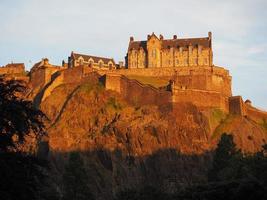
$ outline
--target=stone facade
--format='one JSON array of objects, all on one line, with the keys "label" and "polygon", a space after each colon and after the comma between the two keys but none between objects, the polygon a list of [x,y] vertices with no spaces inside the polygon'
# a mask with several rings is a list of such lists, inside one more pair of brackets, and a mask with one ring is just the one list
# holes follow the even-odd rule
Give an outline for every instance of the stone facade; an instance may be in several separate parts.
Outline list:
[{"label": "stone facade", "polygon": [[30,80],[33,87],[34,88],[40,88],[44,86],[51,81],[56,74],[56,72],[57,72],[67,68],[59,66],[58,66],[50,64],[48,59],[46,57],[39,62],[35,64],[34,65],[31,70],[30,73]]},{"label": "stone facade", "polygon": [[80,54],[72,52],[70,57],[68,59],[68,67],[71,68],[79,66],[88,66],[94,69],[98,69],[107,70],[115,69],[116,67],[115,61],[111,58],[98,57],[89,55]]},{"label": "stone facade", "polygon": [[0,75],[13,74],[24,74],[25,72],[25,67],[23,63],[13,63],[9,64],[5,65],[7,66],[0,67]]},{"label": "stone facade", "polygon": [[147,36],[147,41],[134,41],[134,37],[130,37],[130,40],[127,54],[125,58],[126,62],[126,67],[130,69],[133,68],[146,68],[169,67],[194,66],[213,66],[212,41],[212,35],[209,31],[208,37],[198,38],[178,39],[176,35],[173,36],[173,39],[164,39],[162,35],[159,36],[159,38],[153,33]]}]

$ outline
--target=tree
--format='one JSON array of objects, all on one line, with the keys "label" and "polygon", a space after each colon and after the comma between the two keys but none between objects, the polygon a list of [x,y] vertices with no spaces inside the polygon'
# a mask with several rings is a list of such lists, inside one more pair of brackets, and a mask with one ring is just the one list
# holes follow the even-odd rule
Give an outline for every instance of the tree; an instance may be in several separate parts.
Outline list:
[{"label": "tree", "polygon": [[16,147],[16,143],[22,143],[25,141],[25,137],[31,133],[31,132],[35,134],[37,140],[45,134],[45,127],[43,123],[45,116],[41,111],[34,108],[33,103],[22,98],[27,91],[27,87],[25,82],[13,80],[6,81],[0,77],[0,178],[0,195],[1,199],[13,200],[18,199],[39,199],[46,176],[44,172],[47,167],[46,161],[42,161],[35,156],[28,153],[26,154],[19,151]]},{"label": "tree", "polygon": [[75,152],[71,152],[69,156],[69,161],[65,168],[65,171],[63,175],[64,193],[63,199],[66,200],[88,200],[93,199],[90,189],[88,185],[88,177],[86,171],[84,167],[84,163],[79,153]]},{"label": "tree", "polygon": [[240,151],[240,150],[237,149],[235,144],[233,140],[233,136],[225,133],[222,135],[215,152],[213,160],[212,168],[209,173],[209,179],[212,181],[226,180],[227,179],[237,178],[239,172],[239,168],[241,168],[242,155]]},{"label": "tree", "polygon": [[45,126],[43,122],[45,115],[39,110],[34,107],[31,101],[25,100],[23,97],[27,90],[26,82],[14,80],[5,80],[2,78],[0,78],[0,151],[6,151],[10,148],[15,148],[15,141],[21,143],[25,141],[25,136],[32,132],[33,132],[38,139],[44,135],[45,135]]}]

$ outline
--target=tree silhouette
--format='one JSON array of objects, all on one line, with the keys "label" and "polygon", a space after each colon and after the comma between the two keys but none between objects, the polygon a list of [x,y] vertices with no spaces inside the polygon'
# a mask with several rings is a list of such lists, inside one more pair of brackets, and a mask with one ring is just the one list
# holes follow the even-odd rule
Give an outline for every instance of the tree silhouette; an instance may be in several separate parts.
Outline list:
[{"label": "tree silhouette", "polygon": [[69,156],[69,161],[65,168],[65,171],[63,175],[64,193],[63,199],[66,200],[89,200],[93,199],[93,197],[89,189],[88,183],[89,179],[87,175],[86,171],[84,167],[84,163],[79,153],[75,152],[71,152]]},{"label": "tree silhouette", "polygon": [[0,78],[0,151],[6,151],[10,148],[15,146],[14,140],[21,143],[25,140],[25,136],[29,134],[30,132],[34,133],[37,138],[39,138],[45,134],[45,127],[43,121],[45,115],[39,110],[34,107],[31,101],[25,100],[23,97],[28,90],[25,82],[21,81],[13,80],[5,80],[2,78]]},{"label": "tree silhouette", "polygon": [[212,181],[217,181],[227,179],[236,178],[238,172],[238,168],[242,166],[241,165],[240,161],[242,160],[242,155],[240,151],[236,147],[236,145],[233,140],[233,136],[225,133],[223,134],[222,134],[221,138],[215,151],[215,155],[214,155],[212,168],[209,173],[209,179]]}]

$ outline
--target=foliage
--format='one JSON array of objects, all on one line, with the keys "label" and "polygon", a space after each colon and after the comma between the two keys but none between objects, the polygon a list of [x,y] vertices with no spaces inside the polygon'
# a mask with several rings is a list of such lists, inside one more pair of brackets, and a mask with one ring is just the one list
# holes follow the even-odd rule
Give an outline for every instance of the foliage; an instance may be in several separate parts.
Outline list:
[{"label": "foliage", "polygon": [[109,97],[107,101],[107,106],[110,107],[114,108],[116,110],[121,110],[122,109],[122,105],[117,101],[115,97]]},{"label": "foliage", "polygon": [[45,134],[43,120],[45,116],[41,111],[35,108],[31,102],[20,97],[27,92],[27,88],[24,82],[13,80],[5,81],[4,79],[0,79],[0,150],[5,151],[9,148],[15,146],[14,138],[18,138],[18,142],[23,142],[26,136],[32,131],[38,138]]},{"label": "foliage", "polygon": [[66,200],[88,200],[93,199],[92,195],[88,186],[88,181],[89,179],[85,170],[83,161],[79,153],[75,152],[71,152],[69,156],[69,161],[65,168],[65,171],[63,175],[64,193],[63,199]]},{"label": "foliage", "polygon": [[16,146],[17,142],[21,143],[25,141],[25,137],[31,132],[34,133],[37,139],[45,134],[43,120],[45,116],[40,110],[35,109],[32,103],[23,99],[23,95],[27,92],[27,88],[24,82],[14,80],[6,81],[0,78],[0,178],[1,176],[0,185],[0,195],[1,199],[11,200],[20,199],[41,199],[39,198],[46,199],[46,195],[42,194],[44,188],[50,188],[47,183],[47,176],[44,171],[48,169],[46,161],[42,161],[33,155],[20,153]]},{"label": "foliage", "polygon": [[214,181],[218,181],[222,179],[224,180],[227,179],[231,179],[236,178],[237,175],[238,177],[239,167],[240,167],[239,162],[241,157],[241,153],[240,151],[236,149],[236,146],[233,140],[233,136],[232,135],[228,135],[224,133],[221,137],[220,142],[219,140],[218,146],[215,152],[212,169],[209,175],[210,180]]},{"label": "foliage", "polygon": [[28,199],[39,199],[40,193],[47,177],[43,172],[43,169],[47,167],[46,163],[40,160],[33,156],[20,154],[21,153],[9,153],[5,152],[0,154],[0,178],[1,176],[0,185],[0,195],[1,199],[10,200],[21,199],[19,200]]}]

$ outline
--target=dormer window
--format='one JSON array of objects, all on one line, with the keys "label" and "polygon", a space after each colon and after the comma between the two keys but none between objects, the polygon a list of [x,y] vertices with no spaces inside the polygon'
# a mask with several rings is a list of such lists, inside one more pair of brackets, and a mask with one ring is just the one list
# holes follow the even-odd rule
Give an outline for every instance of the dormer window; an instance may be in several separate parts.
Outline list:
[{"label": "dormer window", "polygon": [[99,68],[102,68],[103,66],[103,61],[101,60],[97,63],[99,63]]}]

